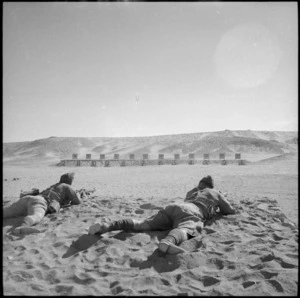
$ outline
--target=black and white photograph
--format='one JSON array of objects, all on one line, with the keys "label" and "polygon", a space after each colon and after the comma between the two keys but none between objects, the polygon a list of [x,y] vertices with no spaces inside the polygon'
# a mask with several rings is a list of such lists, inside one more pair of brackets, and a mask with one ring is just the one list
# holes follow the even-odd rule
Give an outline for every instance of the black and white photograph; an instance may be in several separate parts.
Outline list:
[{"label": "black and white photograph", "polygon": [[117,1],[8,2],[2,4],[3,117],[2,276],[2,296],[298,296],[298,263],[298,1],[237,2],[217,1],[171,2]]}]

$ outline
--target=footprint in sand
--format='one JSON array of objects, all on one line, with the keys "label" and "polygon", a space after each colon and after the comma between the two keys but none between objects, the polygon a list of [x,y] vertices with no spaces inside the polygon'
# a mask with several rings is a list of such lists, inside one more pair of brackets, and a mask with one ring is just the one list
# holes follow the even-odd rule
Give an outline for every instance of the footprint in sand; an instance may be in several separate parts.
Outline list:
[{"label": "footprint in sand", "polygon": [[264,279],[269,279],[273,277],[278,276],[278,273],[271,272],[263,270],[262,270],[259,272],[263,275]]},{"label": "footprint in sand", "polygon": [[116,282],[112,282],[110,285],[111,291],[113,295],[116,295],[124,291],[124,290],[120,285],[119,281],[114,281]]},{"label": "footprint in sand", "polygon": [[[275,291],[283,293],[281,292],[284,292],[284,290],[282,286],[278,281],[270,279],[271,280],[265,280],[265,283],[269,284],[271,286],[275,289]],[[272,292],[274,292],[273,290]]]},{"label": "footprint in sand", "polygon": [[207,260],[207,264],[213,265],[213,267],[215,267],[217,269],[222,270],[225,266],[225,262],[219,258],[210,258]]},{"label": "footprint in sand", "polygon": [[18,246],[14,249],[17,251],[21,252],[27,249],[27,248],[21,245],[22,246]]},{"label": "footprint in sand", "polygon": [[203,276],[203,279],[201,280],[203,283],[204,287],[207,287],[215,285],[221,282],[220,281],[220,280],[216,278],[209,276]]},{"label": "footprint in sand", "polygon": [[271,235],[272,237],[275,241],[287,240],[288,238],[280,236],[276,233],[275,232]]},{"label": "footprint in sand", "polygon": [[289,269],[296,268],[299,266],[292,264],[288,263],[282,260],[279,260],[280,265],[284,268]]},{"label": "footprint in sand", "polygon": [[74,286],[58,285],[55,288],[55,292],[62,296],[65,296],[72,295],[72,293]]},{"label": "footprint in sand", "polygon": [[30,251],[29,252],[33,254],[37,254],[41,252],[40,251],[36,249],[30,249]]},{"label": "footprint in sand", "polygon": [[251,287],[252,286],[256,284],[256,282],[252,281],[247,281],[243,283],[242,282],[242,286],[245,288]]},{"label": "footprint in sand", "polygon": [[47,262],[42,262],[41,264],[40,262],[40,267],[45,270],[49,270],[51,267],[47,264],[45,263]]},{"label": "footprint in sand", "polygon": [[53,247],[59,247],[65,245],[65,242],[63,241],[59,241],[55,243],[54,242]]},{"label": "footprint in sand", "polygon": [[212,229],[206,227],[202,229],[204,230],[203,231],[208,235],[214,233],[216,233],[216,231]]},{"label": "footprint in sand", "polygon": [[151,203],[148,203],[140,205],[140,208],[143,209],[151,209],[153,205]]},{"label": "footprint in sand", "polygon": [[88,285],[89,285],[96,282],[96,279],[93,278],[88,275],[90,274],[85,273],[81,273],[82,277],[80,277],[75,274],[74,274],[73,278],[72,278],[75,283],[75,284]]},{"label": "footprint in sand", "polygon": [[46,292],[45,291],[44,287],[38,284],[31,284],[31,288],[34,290],[42,292]]}]

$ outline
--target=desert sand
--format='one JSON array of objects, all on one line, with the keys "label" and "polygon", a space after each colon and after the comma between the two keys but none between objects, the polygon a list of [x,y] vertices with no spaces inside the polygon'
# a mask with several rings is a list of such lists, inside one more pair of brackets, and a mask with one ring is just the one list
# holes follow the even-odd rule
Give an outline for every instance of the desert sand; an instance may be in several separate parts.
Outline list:
[{"label": "desert sand", "polygon": [[[73,167],[48,167],[44,166],[24,167],[12,166],[3,168],[3,207],[18,199],[21,190],[27,190],[35,186],[41,190],[58,181],[61,174],[72,171],[76,172],[73,187],[79,189],[95,190],[79,205],[63,209],[59,214],[47,215],[38,226],[43,233],[21,236],[10,235],[11,228],[20,218],[3,220],[3,289],[5,295],[127,295],[158,295],[207,296],[224,295],[247,296],[296,296],[298,292],[298,160],[278,160],[272,163],[252,164],[243,166],[233,165],[171,165],[140,167],[105,168]],[[98,236],[87,234],[88,227],[97,221],[119,219],[123,217],[145,218],[155,213],[169,203],[182,202],[187,191],[197,185],[200,178],[208,174],[212,175],[217,189],[228,193],[228,199],[237,210],[237,214],[228,216],[219,216],[205,225],[202,235],[185,242],[181,245],[189,252],[176,255],[167,255],[156,250],[158,242],[167,232],[128,233],[117,231]]]}]

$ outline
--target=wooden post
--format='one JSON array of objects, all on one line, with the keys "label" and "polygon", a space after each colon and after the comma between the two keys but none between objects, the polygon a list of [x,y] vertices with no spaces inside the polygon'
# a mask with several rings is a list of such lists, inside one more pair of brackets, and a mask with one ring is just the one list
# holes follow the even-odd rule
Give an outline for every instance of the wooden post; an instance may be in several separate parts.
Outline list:
[{"label": "wooden post", "polygon": [[174,165],[178,164],[178,160],[180,159],[180,154],[174,154],[174,159],[172,164]]},{"label": "wooden post", "polygon": [[204,158],[203,165],[208,165],[209,163],[209,154],[204,154]]},{"label": "wooden post", "polygon": [[158,165],[163,165],[164,163],[164,154],[159,154],[158,157]]},{"label": "wooden post", "polygon": [[220,161],[221,160],[225,160],[225,153],[220,153],[219,156]]},{"label": "wooden post", "polygon": [[227,165],[227,163],[225,159],[225,153],[220,153],[219,158],[221,161],[221,165]]},{"label": "wooden post", "polygon": [[193,165],[195,162],[195,155],[191,153],[189,155],[189,162],[187,162],[191,165]]},{"label": "wooden post", "polygon": [[146,164],[146,160],[148,160],[148,154],[143,154],[143,159],[142,159],[140,164],[141,166],[145,166]]},{"label": "wooden post", "polygon": [[235,156],[235,160],[240,160],[241,158],[241,153],[236,153]]}]

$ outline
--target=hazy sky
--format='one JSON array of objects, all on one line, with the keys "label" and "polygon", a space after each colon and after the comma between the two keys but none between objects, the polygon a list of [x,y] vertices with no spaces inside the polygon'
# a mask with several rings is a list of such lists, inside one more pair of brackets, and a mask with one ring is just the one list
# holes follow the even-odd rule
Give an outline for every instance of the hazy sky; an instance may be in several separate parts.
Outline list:
[{"label": "hazy sky", "polygon": [[28,141],[54,136],[71,137],[100,137],[143,136],[228,130],[248,130],[298,131],[298,49],[297,2],[177,2],[172,3],[120,2],[26,2],[13,3],[6,2],[3,9],[3,142]]}]

